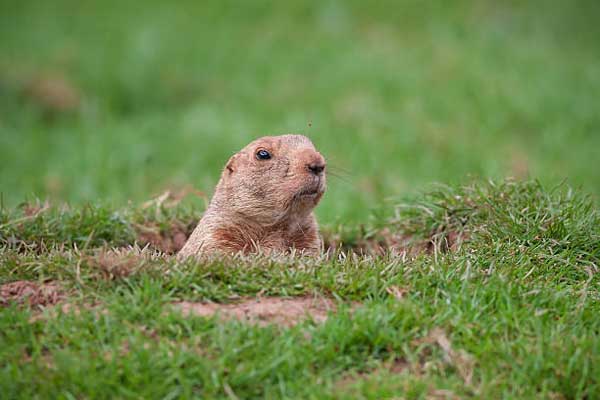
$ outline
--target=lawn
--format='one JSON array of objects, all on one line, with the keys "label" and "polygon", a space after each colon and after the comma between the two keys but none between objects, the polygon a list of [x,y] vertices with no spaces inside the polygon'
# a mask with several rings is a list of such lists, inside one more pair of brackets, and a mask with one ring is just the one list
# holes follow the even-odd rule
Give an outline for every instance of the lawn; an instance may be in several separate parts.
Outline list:
[{"label": "lawn", "polygon": [[[600,394],[600,278],[600,215],[589,197],[565,187],[545,188],[539,183],[508,181],[438,189],[397,208],[393,218],[378,221],[360,230],[323,231],[327,243],[342,242],[352,249],[333,249],[319,259],[247,257],[201,262],[191,261],[179,263],[158,248],[180,227],[193,227],[194,211],[183,207],[112,210],[98,206],[72,209],[31,207],[3,212],[0,221],[0,271],[3,307],[0,317],[0,391],[4,398],[191,398],[465,398],[597,398]],[[329,299],[330,311],[292,324],[278,324],[268,313],[249,321],[183,314],[176,306],[213,302],[232,305],[255,298],[264,301],[282,297],[286,299]],[[382,243],[392,248],[396,237],[411,237],[411,242],[383,256],[372,250]],[[153,229],[164,239],[148,243],[148,229]],[[24,281],[33,286],[29,293],[13,288]]]},{"label": "lawn", "polygon": [[[600,190],[600,47],[599,2],[436,2],[286,1],[80,2],[61,0],[50,2],[0,2],[0,398],[513,398],[600,399],[600,214],[597,207]],[[308,135],[328,160],[328,190],[316,211],[329,252],[316,259],[259,256],[177,263],[172,256],[199,219],[227,158],[257,136],[292,132]],[[257,301],[320,301],[328,308],[284,323],[267,315],[239,320],[221,313],[210,317],[181,312],[182,305],[223,304],[232,307]]]},{"label": "lawn", "polygon": [[550,183],[565,180],[596,195],[600,194],[600,168],[596,167],[600,145],[600,50],[599,4],[594,2],[451,2],[384,1],[372,6],[360,1],[299,2],[178,2],[177,6],[150,1],[142,3],[121,1],[83,2],[59,0],[51,2],[1,2],[0,15],[0,190],[7,206],[38,197],[73,203],[111,201],[118,205],[146,200],[168,188],[189,185],[210,193],[227,158],[257,136],[293,132],[308,134],[343,179],[331,179],[329,191],[317,212],[323,222],[362,222],[386,199],[417,192],[433,182],[462,183],[465,176],[484,177],[531,176]]}]

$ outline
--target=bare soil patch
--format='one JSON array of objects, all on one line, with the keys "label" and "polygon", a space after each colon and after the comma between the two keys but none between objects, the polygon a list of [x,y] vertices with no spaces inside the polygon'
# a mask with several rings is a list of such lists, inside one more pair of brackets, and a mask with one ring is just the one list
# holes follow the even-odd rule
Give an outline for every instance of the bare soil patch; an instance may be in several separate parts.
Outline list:
[{"label": "bare soil patch", "polygon": [[29,101],[40,107],[50,116],[56,114],[66,113],[75,111],[81,106],[82,100],[82,95],[79,89],[66,76],[59,74],[44,74],[33,78],[26,86],[24,93]]},{"label": "bare soil patch", "polygon": [[469,232],[444,227],[430,233],[424,237],[417,236],[392,227],[386,227],[373,232],[364,232],[349,240],[344,241],[343,233],[323,232],[324,247],[327,253],[334,254],[339,251],[369,256],[381,256],[392,255],[404,258],[414,258],[420,255],[431,255],[437,252],[442,253],[459,251],[464,243],[469,241],[470,237]]},{"label": "bare soil patch", "polygon": [[303,297],[290,298],[266,297],[245,300],[234,304],[224,304],[182,301],[174,304],[176,309],[180,310],[185,315],[191,315],[207,317],[218,315],[224,320],[234,319],[257,324],[262,326],[270,324],[274,324],[289,327],[308,319],[321,323],[325,321],[329,312],[334,312],[338,309],[332,300],[325,298]]},{"label": "bare soil patch", "polygon": [[[188,221],[174,220],[167,226],[162,225],[155,221],[149,221],[142,224],[136,224],[137,236],[138,242],[142,245],[149,245],[158,250],[166,254],[175,254],[182,248],[196,226],[200,217],[196,217]],[[202,192],[188,185],[178,189],[171,189],[167,190],[157,197],[146,202],[142,206],[143,209],[154,209],[156,218],[159,221],[164,209],[171,209],[176,207],[180,204],[182,200],[191,195],[202,199],[208,204],[209,198]]]},{"label": "bare soil patch", "polygon": [[57,303],[65,297],[65,295],[61,287],[55,282],[40,283],[31,281],[22,280],[8,283],[0,286],[0,305],[6,306],[14,302],[21,304],[26,304],[32,307],[37,306],[42,306],[53,305]]},{"label": "bare soil patch", "polygon": [[94,255],[86,258],[87,263],[98,271],[103,279],[111,280],[128,277],[133,274],[143,266],[147,258],[142,252],[134,249],[99,249]]},{"label": "bare soil patch", "polygon": [[182,223],[173,222],[168,229],[161,229],[156,223],[148,223],[144,225],[137,225],[136,228],[138,232],[138,240],[141,245],[149,245],[156,249],[157,249],[166,254],[174,254],[181,250],[191,233],[193,227],[190,228],[190,224],[186,225]]}]

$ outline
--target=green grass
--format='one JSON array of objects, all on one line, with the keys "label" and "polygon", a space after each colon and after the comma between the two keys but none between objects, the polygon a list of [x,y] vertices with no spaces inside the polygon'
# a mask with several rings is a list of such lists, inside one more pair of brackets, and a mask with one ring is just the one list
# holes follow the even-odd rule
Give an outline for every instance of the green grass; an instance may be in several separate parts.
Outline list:
[{"label": "green grass", "polygon": [[[61,0],[50,2],[0,2],[0,285],[20,280],[59,283],[71,310],[0,302],[0,398],[429,398],[433,397],[600,399],[600,274],[600,219],[596,201],[600,193],[600,169],[596,167],[600,142],[600,31],[598,2],[390,1],[181,1],[176,3],[123,1],[82,2]],[[179,238],[193,229],[228,157],[257,136],[292,132],[308,134],[328,160],[328,190],[317,210],[326,243],[339,247],[317,260],[258,257],[179,263],[170,257]],[[342,307],[323,324],[306,321],[292,328],[183,316],[170,308],[176,300],[225,302],[256,296],[328,296]],[[144,203],[167,190],[189,186],[204,193],[176,204]],[[406,294],[400,300],[392,295],[394,287]],[[396,250],[384,255],[374,251],[381,247]],[[454,350],[443,349],[446,337]]]},{"label": "green grass", "polygon": [[[385,1],[373,6],[357,0],[316,2],[178,2],[176,6],[155,2],[81,2],[61,0],[49,4],[3,2],[0,6],[0,191],[7,206],[37,197],[80,203],[101,199],[122,207],[129,199],[138,204],[170,187],[191,184],[209,194],[228,156],[259,135],[293,132],[308,134],[331,163],[344,171],[344,180],[330,179],[330,188],[317,212],[324,223],[364,221],[383,199],[410,193],[432,182],[461,183],[465,175],[498,178],[529,175],[554,184],[565,178],[596,196],[600,193],[600,170],[594,166],[600,146],[600,110],[597,99],[600,88],[600,29],[596,22],[599,9],[596,1],[560,2],[447,2]],[[61,82],[78,92],[81,102],[72,112],[55,112],[57,101],[30,94],[41,78]]]},{"label": "green grass", "polygon": [[[355,256],[339,252],[317,260],[286,258],[254,258],[178,263],[149,249],[139,255],[101,261],[107,247],[134,243],[137,234],[134,225],[148,220],[179,221],[189,218],[193,211],[176,209],[157,215],[154,210],[93,208],[46,211],[25,221],[20,210],[4,210],[0,238],[3,248],[0,258],[2,283],[21,279],[60,282],[78,311],[38,310],[13,304],[0,312],[0,390],[7,398],[46,397],[110,397],[327,398],[421,398],[438,393],[480,398],[595,398],[600,396],[600,322],[599,318],[600,215],[591,198],[566,186],[547,188],[537,182],[502,181],[441,188],[405,202],[393,217],[375,219],[362,233],[325,231],[325,236],[340,235],[351,243],[404,234],[440,244],[446,232],[460,230],[467,238],[456,251],[435,251],[406,259],[396,256]],[[239,322],[183,316],[171,310],[170,303],[179,299],[225,301],[259,294],[263,296],[319,295],[334,298],[343,307],[323,324],[306,321],[292,328],[254,326]],[[72,223],[84,214],[99,227],[109,226],[114,235],[98,236],[90,240],[78,239],[91,236],[85,224]],[[432,338],[441,330],[454,348],[451,357]],[[391,286],[407,290],[402,300],[388,294]],[[391,362],[406,365],[401,372],[388,369]],[[361,303],[353,312],[347,306],[352,302]],[[114,215],[123,216],[116,226]]]}]

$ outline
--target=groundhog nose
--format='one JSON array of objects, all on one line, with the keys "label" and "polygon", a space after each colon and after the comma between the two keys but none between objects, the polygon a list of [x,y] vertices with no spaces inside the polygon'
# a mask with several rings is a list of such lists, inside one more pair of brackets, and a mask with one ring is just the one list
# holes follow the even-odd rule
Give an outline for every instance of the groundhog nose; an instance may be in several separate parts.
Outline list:
[{"label": "groundhog nose", "polygon": [[313,174],[318,175],[322,173],[324,171],[325,167],[325,163],[321,162],[314,162],[307,164],[307,166],[308,170],[312,172]]}]

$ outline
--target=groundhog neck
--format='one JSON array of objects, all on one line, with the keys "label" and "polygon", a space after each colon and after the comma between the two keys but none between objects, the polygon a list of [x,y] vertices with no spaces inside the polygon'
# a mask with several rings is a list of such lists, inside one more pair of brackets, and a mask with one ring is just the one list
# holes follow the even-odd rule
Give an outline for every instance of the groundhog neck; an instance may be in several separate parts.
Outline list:
[{"label": "groundhog neck", "polygon": [[308,221],[312,221],[314,217],[311,210],[302,210],[302,212],[296,212],[296,210],[291,210],[277,214],[273,213],[257,214],[256,210],[249,212],[243,209],[232,209],[221,203],[217,202],[211,202],[205,214],[207,219],[210,218],[215,224],[249,228],[259,231],[287,231],[299,226],[302,227]]},{"label": "groundhog neck", "polygon": [[237,225],[247,225],[270,230],[276,230],[280,227],[284,227],[301,224],[305,220],[311,218],[313,207],[303,203],[298,202],[295,198],[290,199],[290,203],[274,205],[270,207],[265,205],[263,201],[251,198],[240,198],[238,194],[234,191],[230,191],[220,183],[217,188],[207,211],[218,216],[220,220]]},{"label": "groundhog neck", "polygon": [[301,216],[292,214],[278,220],[267,221],[259,221],[236,210],[228,209],[218,202],[212,202],[205,214],[203,221],[204,226],[209,227],[211,237],[217,247],[230,250],[248,252],[261,248],[284,252],[292,248],[315,251],[319,248],[309,248],[309,244],[319,243],[319,238],[316,221],[312,212]]}]

